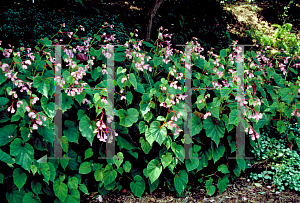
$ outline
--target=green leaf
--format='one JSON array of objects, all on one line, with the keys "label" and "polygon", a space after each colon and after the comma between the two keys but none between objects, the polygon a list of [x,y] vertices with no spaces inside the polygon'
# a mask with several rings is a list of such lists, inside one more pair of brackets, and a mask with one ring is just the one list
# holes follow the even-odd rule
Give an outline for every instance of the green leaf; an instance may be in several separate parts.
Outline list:
[{"label": "green leaf", "polygon": [[149,184],[150,193],[151,193],[158,187],[159,183],[159,179],[158,179],[152,183],[148,182]]},{"label": "green leaf", "polygon": [[175,174],[174,181],[175,188],[180,195],[184,190],[185,189],[188,182],[188,175],[186,171],[184,170],[180,170],[178,174]]},{"label": "green leaf", "polygon": [[157,56],[156,54],[153,58],[153,62],[155,67],[156,67],[162,64],[162,60],[158,57]]},{"label": "green leaf", "polygon": [[14,164],[15,163],[9,154],[5,153],[4,151],[0,151],[0,161],[10,164]]},{"label": "green leaf", "polygon": [[[199,166],[199,159],[187,159],[185,160],[185,164],[187,171],[187,172],[191,171],[195,169]],[[193,153],[193,157],[196,157],[197,155],[197,153]]]},{"label": "green leaf", "polygon": [[13,138],[9,138],[7,137],[13,135],[14,137],[17,133],[17,126],[13,124],[8,124],[10,125],[6,125],[2,128],[0,128],[0,146],[4,146],[5,145],[11,141],[13,140]]},{"label": "green leaf", "polygon": [[151,98],[149,95],[150,94],[145,94],[142,96],[142,100],[139,105],[140,105],[140,109],[142,113],[142,116],[145,116],[146,113],[150,111],[150,107],[151,103],[150,104]]},{"label": "green leaf", "polygon": [[206,180],[206,187],[207,195],[211,196],[215,193],[216,187],[213,185],[212,184],[213,180],[210,176],[209,180]]},{"label": "green leaf", "polygon": [[127,93],[126,91],[126,101],[129,103],[127,104],[131,104],[133,99],[133,97],[132,93],[128,91]]},{"label": "green leaf", "polygon": [[34,176],[35,174],[38,170],[38,169],[35,165],[31,165],[30,168],[30,169],[32,172]]},{"label": "green leaf", "polygon": [[85,116],[81,118],[79,124],[79,129],[83,137],[84,137],[89,141],[91,146],[92,146],[92,144],[95,134],[93,133],[93,129],[91,125],[91,121],[89,117],[87,115],[83,115]]},{"label": "green leaf", "polygon": [[20,191],[20,190],[24,185],[26,183],[27,177],[26,173],[25,173],[20,169],[22,168],[16,168],[15,170],[14,168],[13,174],[13,178],[14,184],[18,187],[19,191]]},{"label": "green leaf", "polygon": [[20,192],[17,187],[18,186],[13,185],[12,188],[12,190],[8,192],[6,192],[6,198],[8,202],[13,203],[17,203],[22,202],[23,198],[25,194],[25,192],[23,188],[22,188]]},{"label": "green leaf", "polygon": [[56,169],[52,163],[50,162],[47,163],[50,168],[50,181],[54,182],[56,175]]},{"label": "green leaf", "polygon": [[240,169],[243,169],[241,170],[245,171],[246,165],[246,163],[244,159],[236,159],[238,165]]},{"label": "green leaf", "polygon": [[96,181],[103,181],[103,172],[99,169],[95,171],[94,176]]},{"label": "green leaf", "polygon": [[237,110],[232,110],[229,115],[229,120],[228,124],[233,124],[237,126]]},{"label": "green leaf", "polygon": [[55,112],[54,107],[55,109],[55,104],[52,102],[51,101],[48,105],[47,101],[48,102],[47,98],[43,97],[42,97],[41,101],[41,105],[47,116],[51,118],[53,121],[54,115],[55,117]]},{"label": "green leaf", "polygon": [[159,121],[155,121],[151,123],[150,127],[150,131],[152,135],[156,142],[158,142],[160,146],[161,146],[161,145],[166,138],[167,136],[167,131],[166,127],[162,126],[161,126]]},{"label": "green leaf", "polygon": [[154,159],[150,161],[147,166],[147,173],[151,182],[151,184],[156,180],[158,179],[162,171],[162,167],[157,159]]},{"label": "green leaf", "polygon": [[117,167],[118,168],[119,168],[123,161],[124,157],[122,152],[118,152],[117,155],[114,156],[113,162]]},{"label": "green leaf", "polygon": [[9,99],[5,97],[0,97],[0,107],[5,106],[9,101]]},{"label": "green leaf", "polygon": [[279,120],[281,121],[277,121],[276,126],[277,124],[277,129],[280,134],[286,131],[286,126],[283,120]]},{"label": "green leaf", "polygon": [[82,91],[79,95],[77,94],[76,93],[74,97],[76,101],[80,104],[82,104],[83,99],[86,97],[86,92],[84,89],[83,92]]},{"label": "green leaf", "polygon": [[219,166],[218,167],[218,171],[219,171],[225,174],[228,173],[230,173],[227,166],[228,165],[222,164]]},{"label": "green leaf", "polygon": [[202,127],[202,123],[199,117],[198,117],[193,114],[192,115],[192,136],[199,134],[202,129],[203,125]]},{"label": "green leaf", "polygon": [[48,79],[42,80],[43,79],[39,76],[36,76],[33,80],[33,87],[37,88],[37,91],[42,94],[47,98],[48,98],[48,92],[50,89],[50,81]]},{"label": "green leaf", "polygon": [[1,108],[0,111],[0,123],[4,123],[10,120],[11,119],[7,116],[5,111],[1,111]]},{"label": "green leaf", "polygon": [[37,130],[39,135],[43,136],[44,138],[45,139],[52,144],[53,147],[55,133],[54,130],[54,123],[47,121],[47,123],[45,122],[42,123],[46,125],[47,126],[39,126],[38,130]]},{"label": "green leaf", "polygon": [[61,103],[62,105],[61,108],[63,114],[64,112],[71,108],[74,103],[73,98],[69,96],[64,92],[62,92],[61,95]]},{"label": "green leaf", "polygon": [[67,197],[68,189],[67,185],[64,183],[60,182],[60,180],[56,180],[53,185],[54,194],[58,197],[61,202],[65,202],[64,201]]},{"label": "green leaf", "polygon": [[203,128],[206,129],[206,133],[207,137],[209,137],[216,143],[217,147],[220,141],[220,137],[221,139],[224,135],[225,131],[224,123],[223,122],[219,120],[215,121],[213,121],[211,117],[208,117],[208,118],[204,120],[204,123]]},{"label": "green leaf", "polygon": [[29,171],[30,169],[31,164],[33,161],[34,155],[34,151],[33,147],[29,144],[28,143],[24,143],[22,139],[18,138],[16,138],[10,145],[10,154],[16,157],[16,164],[17,164],[21,165],[24,169]]},{"label": "green leaf", "polygon": [[135,75],[132,73],[130,73],[129,76],[129,80],[135,89],[136,87],[137,89],[137,81]]},{"label": "green leaf", "polygon": [[63,151],[67,153],[69,148],[69,144],[68,140],[66,136],[62,136],[62,147]]},{"label": "green leaf", "polygon": [[117,142],[120,147],[126,149],[126,150],[137,149],[136,145],[135,147],[134,144],[131,142],[129,142],[121,136],[119,135],[116,137],[115,138]]},{"label": "green leaf", "polygon": [[185,162],[183,160],[185,156],[185,151],[183,147],[184,146],[178,145],[174,142],[172,142],[171,147],[172,150],[177,158],[183,163]]},{"label": "green leaf", "polygon": [[91,75],[93,80],[95,81],[100,77],[101,73],[101,69],[98,65],[98,67],[91,71]]},{"label": "green leaf", "polygon": [[145,138],[141,137],[140,136],[140,141],[142,149],[145,153],[146,154],[148,154],[150,151],[152,147],[151,146],[149,142],[143,139]]},{"label": "green leaf", "polygon": [[41,203],[41,202],[40,198],[36,195],[30,192],[28,193],[26,193],[23,198],[23,203]]},{"label": "green leaf", "polygon": [[133,123],[137,122],[139,114],[137,110],[133,108],[131,108],[126,111],[124,109],[120,109],[119,111],[120,125],[121,125],[125,127],[130,127],[134,124]]},{"label": "green leaf", "polygon": [[87,186],[83,184],[79,184],[79,188],[83,193],[88,194],[89,194],[88,191],[87,187],[85,187]]},{"label": "green leaf", "polygon": [[144,44],[148,47],[153,48],[154,47],[151,43],[144,41],[143,40],[143,44]]},{"label": "green leaf", "polygon": [[137,86],[136,91],[142,94],[145,94],[145,91],[144,86],[139,83],[137,83]]},{"label": "green leaf", "polygon": [[69,177],[68,184],[69,189],[77,189],[78,187],[78,179],[75,177],[71,177],[70,179]]},{"label": "green leaf", "polygon": [[33,192],[37,195],[41,193],[42,185],[40,182],[36,182],[34,179],[31,183],[31,188]]},{"label": "green leaf", "polygon": [[146,130],[146,123],[144,121],[140,121],[139,124],[139,128],[140,134],[144,133]]},{"label": "green leaf", "polygon": [[215,164],[223,155],[225,151],[225,146],[222,144],[221,144],[217,147],[215,146],[213,142],[211,142],[212,152],[212,154],[214,161]]},{"label": "green leaf", "polygon": [[221,179],[221,176],[218,180],[218,184],[219,194],[223,193],[227,187],[229,183],[229,180],[227,175],[223,176]]},{"label": "green leaf", "polygon": [[28,135],[30,132],[29,128],[25,127],[21,127],[20,129],[21,133],[21,136],[24,142],[26,142],[31,138],[29,137],[28,136]]},{"label": "green leaf", "polygon": [[226,56],[227,54],[227,50],[226,49],[222,49],[220,52],[220,57],[222,58]]},{"label": "green leaf", "polygon": [[161,160],[163,167],[164,168],[166,168],[170,163],[171,165],[172,159],[172,154],[168,152],[167,151],[166,155],[162,155]]},{"label": "green leaf", "polygon": [[79,131],[77,125],[76,127],[75,122],[69,120],[65,120],[64,125],[64,127],[67,129],[63,131],[63,134],[67,137],[69,142],[73,142],[78,144],[79,135]]},{"label": "green leaf", "polygon": [[123,167],[126,173],[127,171],[127,173],[130,172],[131,168],[131,163],[129,161],[125,161],[125,163]]},{"label": "green leaf", "polygon": [[48,184],[49,184],[50,176],[51,176],[50,167],[48,164],[48,163],[43,162],[41,163],[40,164],[40,170],[44,176],[44,179],[43,180]]},{"label": "green leaf", "polygon": [[79,189],[70,189],[70,194],[67,194],[67,196],[64,202],[65,203],[76,203],[74,202],[79,203],[80,201],[80,194],[78,190]]},{"label": "green leaf", "polygon": [[114,59],[116,62],[120,62],[124,61],[126,57],[125,58],[125,53],[121,52],[116,52],[114,55]]},{"label": "green leaf", "polygon": [[104,176],[104,184],[107,185],[113,182],[113,180],[114,182],[117,176],[117,173],[115,169],[114,171],[112,164],[107,164],[105,168],[103,178]]},{"label": "green leaf", "polygon": [[143,194],[145,190],[145,184],[144,180],[140,175],[136,175],[135,177],[134,175],[134,181],[130,183],[130,188],[134,195],[138,196],[136,197],[141,197]]},{"label": "green leaf", "polygon": [[85,152],[85,159],[89,158],[93,156],[93,152],[92,148],[88,148]]},{"label": "green leaf", "polygon": [[79,172],[81,174],[87,174],[91,172],[92,171],[91,164],[88,162],[84,162],[80,165]]},{"label": "green leaf", "polygon": [[[65,159],[60,159],[60,163],[63,169],[65,170],[69,163],[69,159],[67,158],[63,158]],[[68,157],[68,155],[66,154],[64,154],[63,157]]]}]

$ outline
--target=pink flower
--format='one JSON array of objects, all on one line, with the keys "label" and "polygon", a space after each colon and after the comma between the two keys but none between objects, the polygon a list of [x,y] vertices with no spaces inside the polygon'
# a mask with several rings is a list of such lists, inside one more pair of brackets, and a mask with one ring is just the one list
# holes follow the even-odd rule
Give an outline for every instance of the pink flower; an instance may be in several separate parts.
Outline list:
[{"label": "pink flower", "polygon": [[204,119],[205,119],[209,116],[211,116],[211,114],[212,113],[208,112],[204,115]]},{"label": "pink flower", "polygon": [[39,119],[37,121],[36,119],[36,123],[39,125],[42,125],[42,121]]},{"label": "pink flower", "polygon": [[35,118],[36,116],[34,112],[31,112],[27,115],[30,117]]},{"label": "pink flower", "polygon": [[18,101],[17,103],[17,107],[20,108],[20,105],[23,105],[23,101]]},{"label": "pink flower", "polygon": [[96,123],[97,127],[100,127],[100,121],[99,121]]},{"label": "pink flower", "polygon": [[11,111],[12,114],[13,112],[14,114],[15,110],[12,106]]},{"label": "pink flower", "polygon": [[33,124],[33,129],[37,130],[38,128],[39,127],[35,124]]}]

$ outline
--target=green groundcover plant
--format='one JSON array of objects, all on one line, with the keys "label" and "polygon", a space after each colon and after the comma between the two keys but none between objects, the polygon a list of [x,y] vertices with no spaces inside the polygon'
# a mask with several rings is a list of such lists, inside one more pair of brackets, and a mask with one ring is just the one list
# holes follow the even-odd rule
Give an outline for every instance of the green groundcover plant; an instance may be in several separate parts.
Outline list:
[{"label": "green groundcover plant", "polygon": [[[264,162],[271,162],[271,167],[267,170],[260,173],[251,173],[250,176],[251,179],[256,180],[261,179],[269,183],[276,185],[279,190],[282,191],[288,186],[291,190],[300,191],[299,185],[300,179],[299,173],[300,173],[299,169],[300,157],[299,158],[300,135],[299,124],[295,124],[293,127],[290,123],[286,132],[279,135],[273,130],[263,130],[259,142],[260,148],[256,146],[252,152],[254,155],[256,160]],[[287,142],[284,141],[287,135],[289,140],[295,147],[298,147],[293,150],[288,146]],[[273,134],[273,136],[269,135]]]},{"label": "green groundcover plant", "polygon": [[[114,40],[114,35],[98,35],[101,29],[91,38],[84,38],[84,47],[62,47],[62,63],[55,67],[55,52],[48,45],[54,45],[48,38],[41,39],[33,52],[28,48],[19,50],[28,52],[22,55],[10,48],[0,48],[5,58],[1,60],[0,79],[0,121],[3,127],[0,128],[0,186],[4,188],[6,199],[10,202],[40,202],[45,199],[57,202],[80,202],[80,192],[87,193],[96,190],[102,195],[128,186],[135,196],[141,197],[146,190],[152,192],[160,185],[165,184],[178,196],[183,196],[189,182],[195,181],[206,188],[207,195],[224,192],[228,184],[243,171],[247,168],[248,159],[229,159],[241,147],[235,142],[237,121],[237,105],[244,106],[243,119],[248,140],[253,147],[260,137],[260,129],[269,125],[275,127],[280,134],[286,130],[286,123],[292,120],[299,120],[299,101],[296,97],[300,91],[299,77],[296,69],[299,65],[298,58],[285,58],[283,63],[276,59],[269,59],[264,56],[265,51],[246,51],[244,67],[244,98],[235,95],[236,83],[240,80],[235,69],[240,62],[239,54],[241,50],[236,48],[236,43],[230,48],[221,50],[219,55],[214,54],[212,50],[208,51],[209,59],[201,55],[202,49],[195,38],[187,44],[192,46],[191,56],[182,51],[170,49],[169,35],[160,28],[157,42],[153,44],[135,40],[138,35],[136,31],[130,34],[130,39],[122,46],[115,47],[114,60],[116,69],[114,81],[106,75],[112,71],[106,67],[107,60],[112,57],[109,44],[97,49],[92,47],[96,42],[107,43]],[[61,108],[63,115],[63,136],[58,140],[64,156],[72,159],[46,159],[54,156],[55,127],[54,122],[55,111]],[[192,110],[185,105],[185,78],[191,78],[194,87],[215,88],[211,90],[205,89],[192,92]],[[115,86],[114,119],[108,110],[107,90],[108,84]],[[116,141],[116,154],[113,159],[97,159],[106,155],[106,142],[111,142],[113,135]],[[59,84],[63,91],[61,95],[61,107],[54,104],[55,84]],[[188,141],[194,145],[188,153],[190,157],[199,157],[199,159],[184,159],[185,155],[184,144]],[[184,122],[192,123],[192,131],[190,135],[184,131]],[[185,61],[191,60],[192,70],[185,75]],[[53,71],[60,67],[63,73],[61,78],[55,76]],[[114,130],[109,128],[104,121],[111,123],[114,120]],[[78,35],[68,32],[68,36],[73,39],[78,39]],[[204,115],[192,114],[193,109]],[[103,28],[115,26],[104,24]],[[281,89],[274,88],[275,83]],[[53,40],[57,45],[59,40]],[[92,87],[96,89],[83,89]]]}]

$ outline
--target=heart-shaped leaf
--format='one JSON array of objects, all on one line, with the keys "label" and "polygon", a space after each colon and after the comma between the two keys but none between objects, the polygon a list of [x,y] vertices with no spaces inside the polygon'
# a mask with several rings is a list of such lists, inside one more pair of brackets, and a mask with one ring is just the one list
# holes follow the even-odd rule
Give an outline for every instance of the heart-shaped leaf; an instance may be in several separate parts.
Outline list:
[{"label": "heart-shaped leaf", "polygon": [[223,176],[221,179],[221,176],[218,180],[218,184],[219,194],[223,193],[228,185],[229,183],[228,175]]},{"label": "heart-shaped leaf", "polygon": [[162,126],[161,126],[159,121],[155,121],[151,123],[150,127],[150,131],[152,135],[156,142],[158,142],[160,146],[161,146],[161,145],[166,138],[167,136],[167,131],[166,127]]},{"label": "heart-shaped leaf", "polygon": [[141,197],[143,194],[145,190],[145,184],[144,180],[140,175],[136,175],[135,177],[134,175],[134,181],[130,183],[130,187],[132,192],[134,192],[132,193],[138,197]]},{"label": "heart-shaped leaf", "polygon": [[103,178],[104,176],[104,184],[107,185],[113,182],[113,180],[114,182],[117,176],[117,173],[115,169],[114,171],[112,164],[107,164],[105,168]]},{"label": "heart-shaped leaf", "polygon": [[54,194],[58,197],[61,202],[64,202],[65,198],[66,199],[68,192],[68,188],[66,184],[61,182],[59,181],[61,180],[56,180],[53,185]]},{"label": "heart-shaped leaf", "polygon": [[227,166],[228,165],[222,164],[219,166],[218,167],[218,171],[219,171],[225,174],[228,173],[230,173]]},{"label": "heart-shaped leaf", "polygon": [[120,109],[119,112],[120,121],[120,125],[123,125],[125,127],[130,127],[134,124],[133,123],[137,122],[139,113],[138,112],[136,109],[132,108],[131,108],[126,111],[124,109]]},{"label": "heart-shaped leaf", "polygon": [[29,192],[25,194],[23,198],[23,202],[34,203],[41,203],[41,201],[39,197],[37,197],[39,196],[32,193],[33,192]]},{"label": "heart-shaped leaf", "polygon": [[80,165],[79,169],[79,173],[82,174],[87,174],[91,172],[92,171],[91,164],[88,162],[84,162]]},{"label": "heart-shaped leaf", "polygon": [[168,153],[165,154],[167,155],[162,155],[161,161],[164,169],[165,168],[170,164],[171,164],[172,160],[172,154],[168,152]]},{"label": "heart-shaped leaf", "polygon": [[174,182],[175,188],[180,195],[184,190],[185,189],[188,182],[188,176],[185,170],[180,170],[178,174],[175,174],[174,178]]},{"label": "heart-shaped leaf", "polygon": [[50,102],[48,105],[48,101],[47,98],[43,97],[42,97],[41,101],[41,105],[43,109],[48,116],[49,117],[52,119],[54,118],[55,114],[55,109],[54,111],[55,105],[53,102]]},{"label": "heart-shaped leaf", "polygon": [[29,171],[30,169],[31,163],[33,162],[34,154],[34,150],[32,146],[28,143],[24,143],[23,139],[17,138],[10,144],[10,154],[16,157],[16,164],[18,164],[22,166],[25,170]]},{"label": "heart-shaped leaf", "polygon": [[37,91],[42,94],[47,98],[48,98],[48,92],[50,89],[50,81],[48,79],[42,80],[40,76],[36,76],[33,80],[33,87],[37,88]]},{"label": "heart-shaped leaf", "polygon": [[215,192],[216,188],[213,184],[212,186],[213,179],[211,178],[208,179],[210,180],[206,180],[206,187],[207,195],[212,196]]},{"label": "heart-shaped leaf", "polygon": [[21,168],[16,168],[15,170],[14,168],[13,175],[13,181],[15,185],[19,188],[19,192],[20,190],[24,185],[26,183],[27,177],[26,173],[23,172]]},{"label": "heart-shaped leaf", "polygon": [[150,161],[147,166],[147,173],[150,179],[151,183],[152,183],[159,178],[160,175],[162,171],[162,167],[160,162],[156,159],[154,159]]},{"label": "heart-shaped leaf", "polygon": [[83,137],[87,137],[86,138],[90,143],[91,147],[92,145],[92,144],[95,134],[93,133],[93,129],[92,127],[90,118],[86,115],[80,119],[79,125],[79,129]]},{"label": "heart-shaped leaf", "polygon": [[217,147],[220,141],[220,137],[221,139],[224,135],[225,131],[224,123],[223,122],[219,120],[213,121],[211,117],[208,117],[208,118],[204,120],[204,123],[203,128],[206,129],[206,133],[207,137],[209,137],[216,143]]},{"label": "heart-shaped leaf", "polygon": [[116,156],[115,154],[113,161],[114,163],[117,167],[118,169],[120,166],[123,162],[124,157],[122,152],[118,152]]},{"label": "heart-shaped leaf", "polygon": [[213,142],[211,142],[212,152],[213,160],[214,158],[214,163],[216,163],[223,155],[225,151],[225,146],[222,144],[220,144],[217,148]]}]

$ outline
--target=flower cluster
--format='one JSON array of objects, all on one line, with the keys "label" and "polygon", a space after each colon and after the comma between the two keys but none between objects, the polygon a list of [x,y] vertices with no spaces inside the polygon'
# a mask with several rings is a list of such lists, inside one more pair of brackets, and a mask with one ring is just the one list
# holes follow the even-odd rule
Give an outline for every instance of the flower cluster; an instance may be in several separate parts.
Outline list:
[{"label": "flower cluster", "polygon": [[[30,133],[28,135],[29,138],[30,134],[31,133],[33,132],[32,129],[35,130],[38,130],[38,125],[40,126],[44,125],[43,124],[42,120],[46,121],[46,117],[45,116],[41,116],[38,114],[37,113],[37,112],[30,110],[32,109],[28,106],[25,107],[25,109],[30,113],[28,113],[28,117],[34,119],[33,122],[34,120],[34,125],[33,123],[32,128],[31,130],[30,128]],[[35,117],[38,116],[37,118]]]},{"label": "flower cluster", "polygon": [[297,111],[297,117],[300,117],[300,115],[298,111],[296,110],[294,110],[291,114],[293,117]]},{"label": "flower cluster", "polygon": [[173,120],[177,121],[177,117],[179,119],[181,115],[182,117],[182,113],[178,112],[177,116],[176,117],[174,112],[174,114],[171,118],[171,120]]},{"label": "flower cluster", "polygon": [[[107,131],[108,127],[104,124],[103,119],[103,115],[102,113],[101,119],[97,121],[96,125],[97,127],[98,128],[94,130],[93,133],[97,133],[97,138],[101,141],[106,142],[107,138]],[[110,124],[111,123],[113,119],[111,116],[108,116],[108,120]],[[111,134],[108,140],[108,143],[111,143],[112,141],[112,133]],[[116,132],[113,133],[115,134],[113,135],[118,136],[118,133]],[[110,128],[111,132],[112,132],[112,128],[111,130]],[[100,134],[99,132],[100,129]],[[103,130],[104,129],[106,130]]]},{"label": "flower cluster", "polygon": [[[249,127],[248,126],[245,130],[246,133],[248,133],[248,129],[249,131],[250,136],[251,134],[251,138],[254,142],[256,136],[257,140],[259,138],[259,134],[255,131],[254,130],[250,125]],[[250,131],[249,128],[250,127]]]}]

